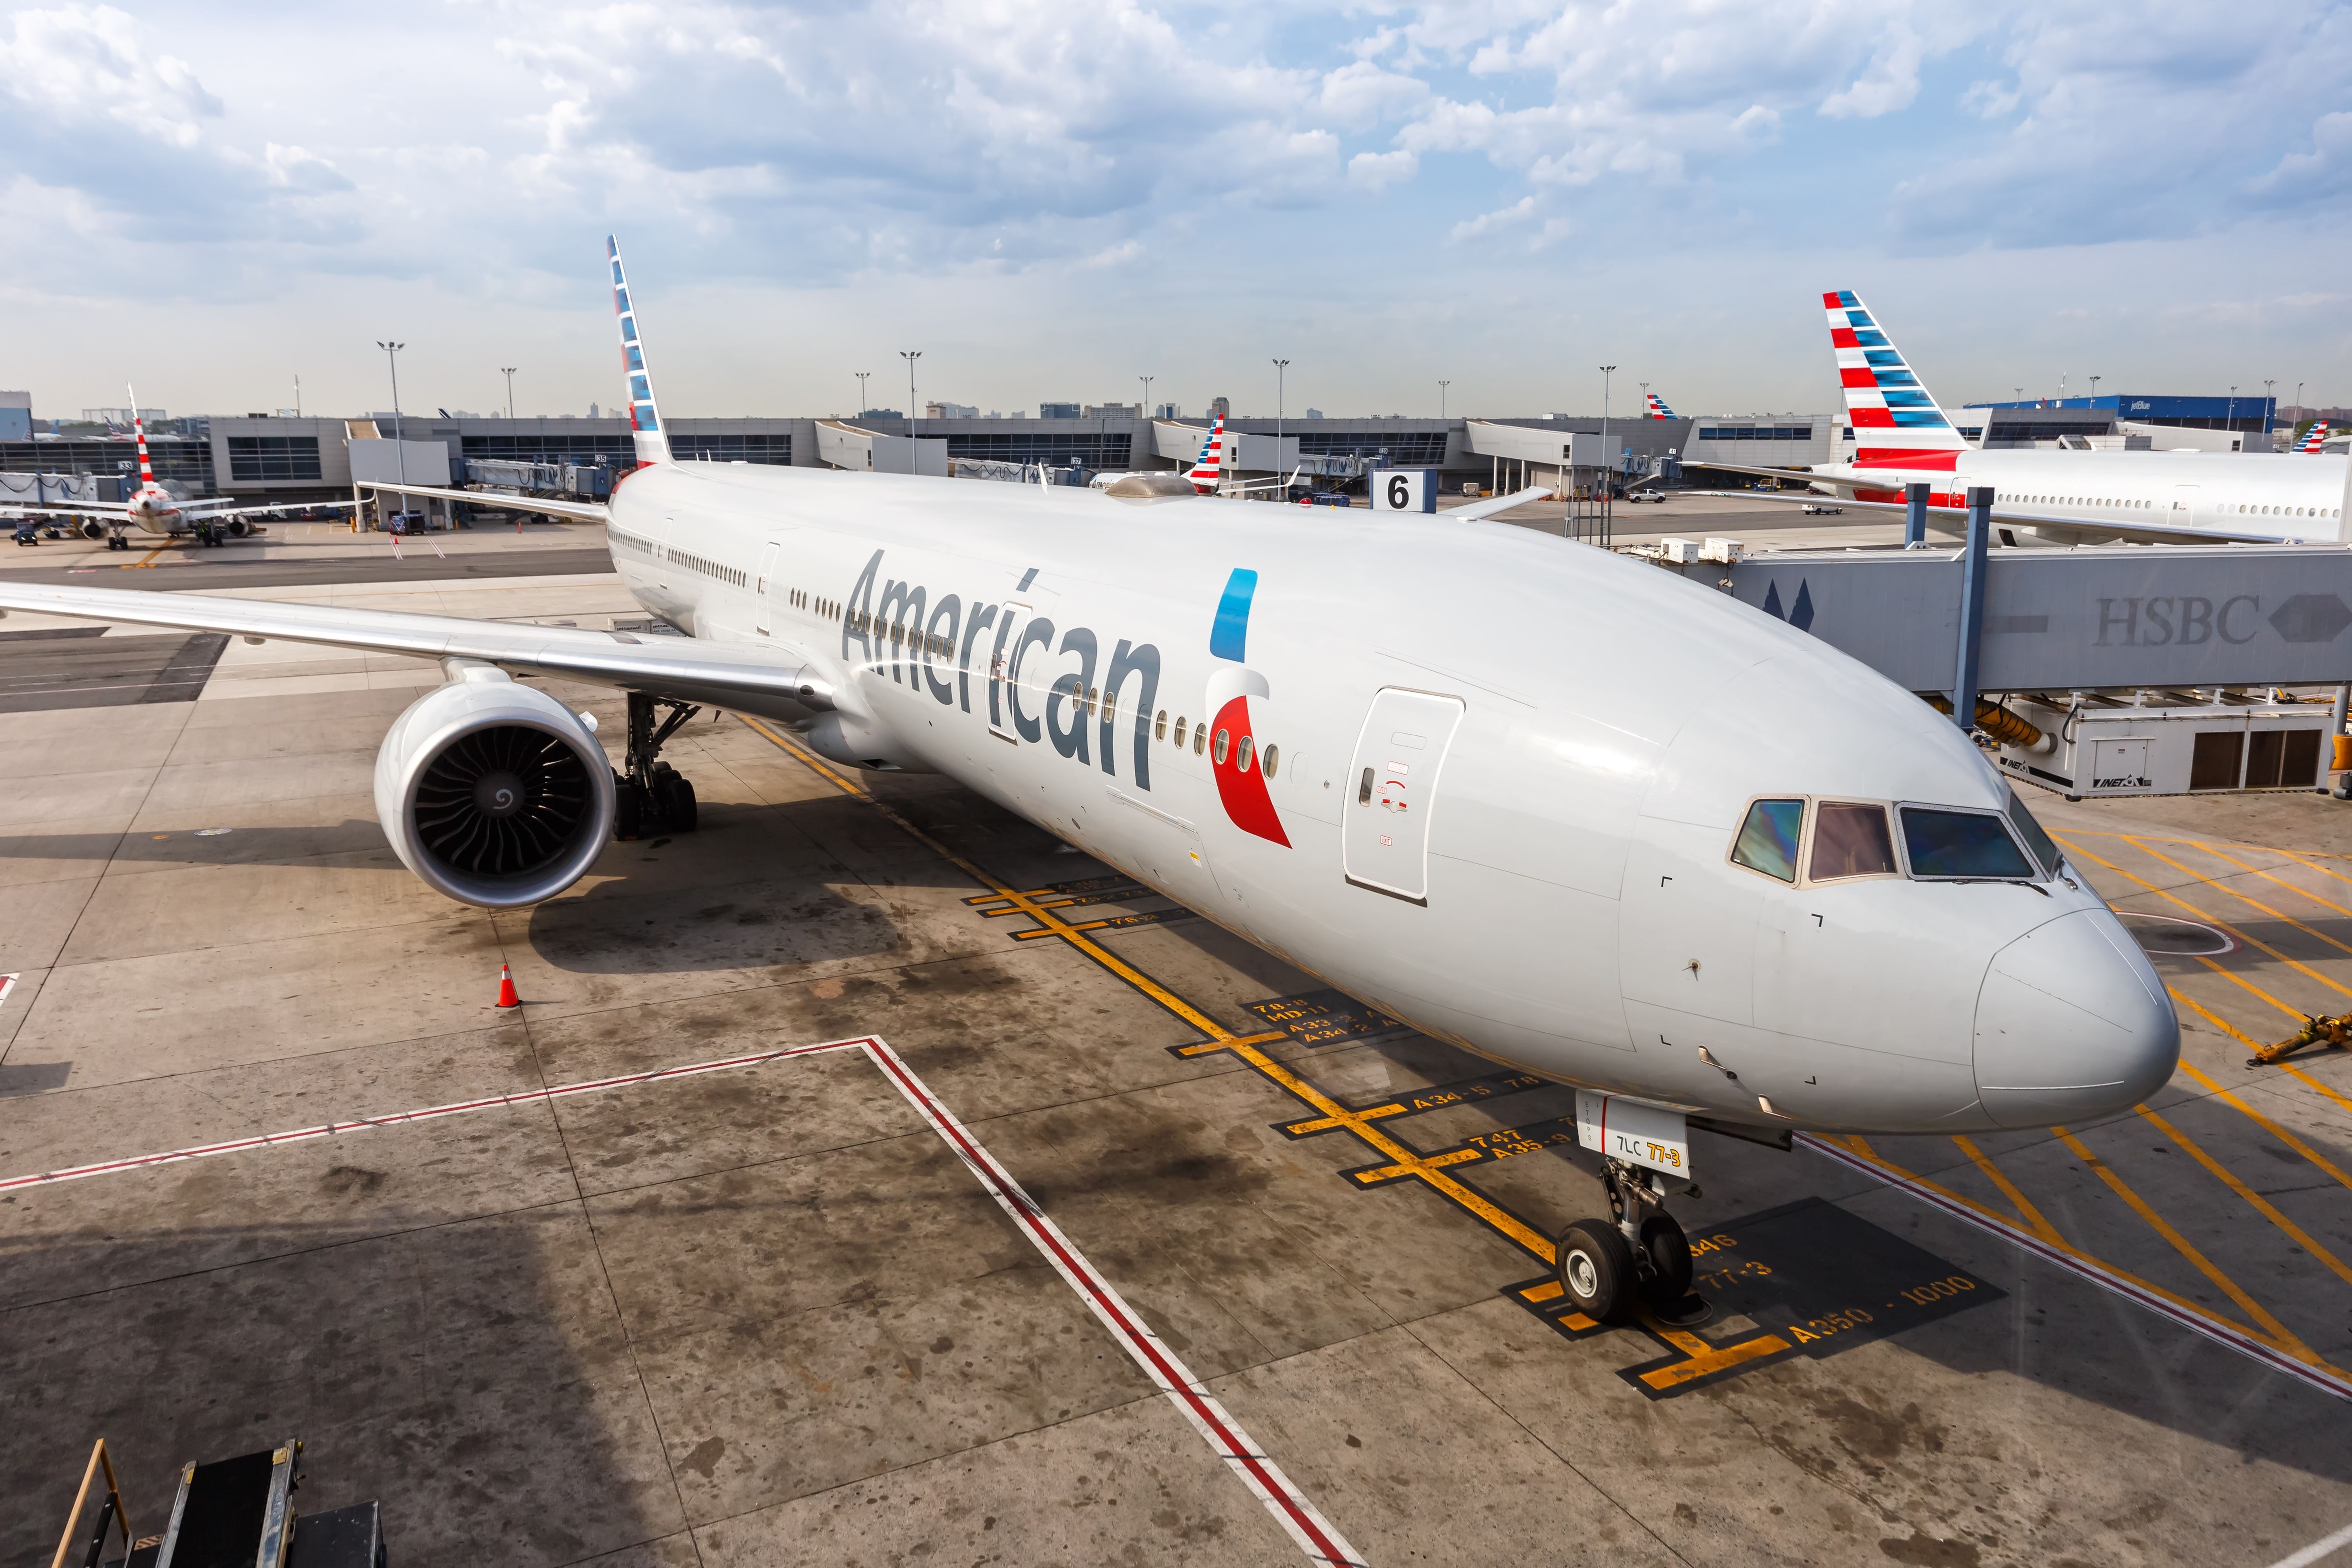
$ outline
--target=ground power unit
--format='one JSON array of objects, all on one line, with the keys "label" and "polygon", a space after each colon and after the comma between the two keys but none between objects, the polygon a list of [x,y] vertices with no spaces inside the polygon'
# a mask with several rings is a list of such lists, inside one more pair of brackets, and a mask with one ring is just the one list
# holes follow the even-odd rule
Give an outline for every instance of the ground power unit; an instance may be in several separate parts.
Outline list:
[{"label": "ground power unit", "polygon": [[2314,790],[2326,785],[2331,706],[2287,701],[2251,701],[2241,699],[2172,705],[2136,705],[2128,700],[2082,695],[2063,705],[2014,697],[2003,705],[2044,732],[2038,748],[2003,744],[1996,752],[2000,768],[2011,778],[2074,798],[2259,790]]}]

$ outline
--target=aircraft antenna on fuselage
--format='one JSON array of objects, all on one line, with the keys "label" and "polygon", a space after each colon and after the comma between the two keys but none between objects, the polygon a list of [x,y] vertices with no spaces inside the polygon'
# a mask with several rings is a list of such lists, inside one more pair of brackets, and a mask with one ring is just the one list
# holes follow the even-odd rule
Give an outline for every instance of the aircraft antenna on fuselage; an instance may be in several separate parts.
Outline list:
[{"label": "aircraft antenna on fuselage", "polygon": [[614,237],[608,236],[607,245],[633,431],[636,462],[643,465],[672,460],[665,428],[660,421],[635,321],[624,266]]}]

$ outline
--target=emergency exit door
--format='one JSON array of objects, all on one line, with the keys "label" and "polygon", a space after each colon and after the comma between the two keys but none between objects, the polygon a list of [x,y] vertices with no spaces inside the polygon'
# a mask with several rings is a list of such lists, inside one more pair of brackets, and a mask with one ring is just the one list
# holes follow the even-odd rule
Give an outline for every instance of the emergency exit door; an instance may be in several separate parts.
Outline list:
[{"label": "emergency exit door", "polygon": [[1357,743],[1349,776],[1342,839],[1344,871],[1349,884],[1418,904],[1427,904],[1427,844],[1443,762],[1465,706],[1458,698],[1393,688],[1377,693]]}]

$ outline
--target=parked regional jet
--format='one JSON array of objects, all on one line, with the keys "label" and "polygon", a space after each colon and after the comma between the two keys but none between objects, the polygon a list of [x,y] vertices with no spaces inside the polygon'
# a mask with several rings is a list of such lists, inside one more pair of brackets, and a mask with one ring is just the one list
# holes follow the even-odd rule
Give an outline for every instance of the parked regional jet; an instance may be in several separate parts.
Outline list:
[{"label": "parked regional jet", "polygon": [[[1517,496],[1425,517],[1210,505],[1177,475],[1135,477],[1106,492],[670,459],[623,266],[608,247],[638,462],[609,504],[527,503],[606,521],[614,568],[641,606],[690,634],[677,638],[171,593],[0,584],[0,608],[438,658],[448,678],[394,721],[375,766],[377,812],[403,863],[449,898],[490,908],[553,900],[596,867],[621,810],[678,810],[657,752],[678,715],[712,703],[790,725],[815,753],[861,769],[938,772],[1339,988],[1468,1052],[1576,1086],[1580,1143],[1599,1152],[1613,1219],[1580,1219],[1560,1234],[1559,1275],[1575,1307],[1601,1318],[1686,1292],[1691,1252],[1666,1204],[1695,1177],[1690,1124],[1772,1140],[1794,1129],[1955,1133],[2085,1120],[2126,1110],[2167,1082],[2179,1054],[2176,1017],[2148,960],[1977,749],[1934,710],[1842,653],[1719,593],[1612,552],[1482,521]],[[592,683],[628,693],[625,776],[583,719],[521,676]]]},{"label": "parked regional jet", "polygon": [[1805,481],[1853,505],[1901,510],[1906,483],[1929,484],[1929,525],[1946,532],[1963,529],[1966,489],[1985,486],[1995,490],[1992,519],[2001,542],[2067,545],[2116,540],[2159,542],[2352,541],[2346,529],[2352,464],[2328,457],[2305,464],[2293,454],[1979,449],[1961,437],[1870,311],[1851,289],[1822,295],[1856,449],[1853,462],[1790,469],[1708,462],[1704,467]]},{"label": "parked regional jet", "polygon": [[105,538],[110,550],[128,548],[123,532],[134,524],[148,532],[168,536],[194,531],[207,543],[218,542],[208,524],[225,522],[228,532],[242,535],[247,529],[244,518],[280,510],[273,505],[237,506],[233,500],[187,501],[171,494],[155,479],[134,390],[131,401],[141,483],[126,502],[118,507],[91,507],[74,504],[0,507],[0,517],[65,515],[83,518],[79,529],[89,539]]}]

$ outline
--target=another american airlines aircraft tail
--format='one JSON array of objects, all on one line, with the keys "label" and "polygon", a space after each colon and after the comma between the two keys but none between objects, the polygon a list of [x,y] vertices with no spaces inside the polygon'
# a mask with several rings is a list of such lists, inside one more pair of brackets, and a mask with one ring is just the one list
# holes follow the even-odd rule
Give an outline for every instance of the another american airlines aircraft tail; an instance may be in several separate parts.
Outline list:
[{"label": "another american airlines aircraft tail", "polygon": [[1213,421],[1211,430],[1194,466],[1184,477],[1203,493],[1214,492],[1223,476],[1225,418],[1219,415]]},{"label": "another american airlines aircraft tail", "polygon": [[1951,469],[1968,446],[1857,295],[1849,289],[1822,295],[1850,425],[1856,437],[1855,467],[1881,465],[1916,469]]},{"label": "another american airlines aircraft tail", "polygon": [[2322,452],[2324,444],[2330,431],[2329,421],[2320,419],[2313,422],[2302,441],[2293,448],[2297,454],[2317,454]]},{"label": "another american airlines aircraft tail", "polygon": [[1645,393],[1645,413],[1647,417],[1657,419],[1673,419],[1678,417],[1658,395]]},{"label": "another american airlines aircraft tail", "polygon": [[672,458],[651,385],[616,237],[608,235],[607,243],[613,289],[620,334],[625,378],[628,386],[635,456],[639,465],[667,462]]}]

